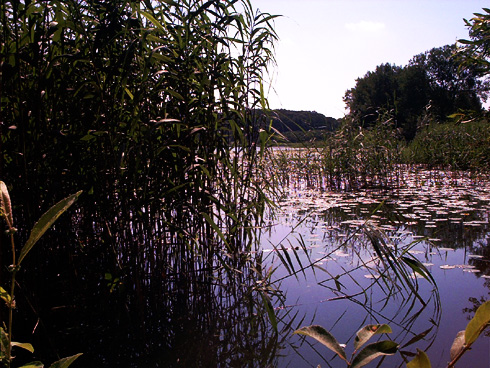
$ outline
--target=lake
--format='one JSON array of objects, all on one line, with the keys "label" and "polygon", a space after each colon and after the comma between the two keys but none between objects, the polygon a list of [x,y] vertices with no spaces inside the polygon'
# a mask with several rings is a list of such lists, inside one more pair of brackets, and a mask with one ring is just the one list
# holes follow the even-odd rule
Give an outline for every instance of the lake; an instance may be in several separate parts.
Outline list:
[{"label": "lake", "polygon": [[[277,209],[264,233],[262,243],[268,264],[275,268],[273,277],[284,294],[284,306],[277,306],[277,313],[284,325],[291,323],[290,334],[296,328],[313,324],[323,326],[335,336],[339,342],[345,344],[348,358],[352,352],[355,333],[365,324],[388,323],[394,332],[388,336],[401,345],[404,353],[375,360],[369,366],[395,367],[404,365],[404,359],[411,360],[416,348],[426,351],[434,367],[445,367],[449,361],[449,350],[458,331],[463,330],[479,304],[490,297],[490,237],[489,233],[490,183],[486,177],[466,173],[404,168],[398,172],[400,186],[393,189],[362,190],[347,192],[331,192],[318,185],[311,185],[311,180],[293,179],[287,187]],[[383,267],[378,263],[369,234],[374,232],[389,249],[417,258],[430,272],[438,288],[410,271],[409,276],[414,283],[420,299],[405,285],[391,283],[392,278],[378,276]],[[334,353],[312,339],[291,335],[284,339],[284,348],[280,353],[278,367],[340,367],[345,365]],[[462,359],[459,366],[490,367],[490,339],[482,335],[475,345]],[[418,341],[403,347],[413,339]]]},{"label": "lake", "polygon": [[[404,366],[403,359],[410,360],[417,348],[426,351],[435,367],[445,367],[449,359],[449,348],[458,331],[463,330],[479,304],[489,298],[490,255],[489,238],[490,180],[482,175],[398,166],[396,177],[375,189],[365,189],[329,191],[325,181],[309,174],[306,178],[293,171],[281,185],[283,192],[274,209],[269,211],[264,227],[243,230],[261,233],[259,244],[222,243],[218,237],[206,244],[190,248],[176,236],[167,236],[162,217],[141,215],[138,222],[132,219],[128,230],[117,216],[100,227],[78,229],[77,237],[67,238],[63,231],[47,233],[46,244],[60,244],[45,258],[43,244],[36,248],[24,268],[15,319],[18,341],[33,342],[35,354],[18,352],[18,362],[37,360],[49,363],[61,357],[79,353],[85,354],[73,366],[108,367],[318,367],[343,367],[344,363],[326,348],[293,333],[297,328],[314,324],[323,326],[345,345],[348,356],[353,352],[352,346],[356,331],[366,324],[388,323],[394,331],[388,336],[401,345],[403,353],[376,360],[369,365],[387,367]],[[379,262],[375,249],[421,263],[431,274],[423,278],[406,268],[393,269]],[[482,335],[461,361],[461,366],[489,367],[489,338]]]}]

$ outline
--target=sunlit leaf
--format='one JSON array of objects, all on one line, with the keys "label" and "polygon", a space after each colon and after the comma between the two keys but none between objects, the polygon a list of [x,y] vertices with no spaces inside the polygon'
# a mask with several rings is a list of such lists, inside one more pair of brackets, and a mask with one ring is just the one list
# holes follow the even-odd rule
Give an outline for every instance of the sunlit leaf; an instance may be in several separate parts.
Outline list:
[{"label": "sunlit leaf", "polygon": [[13,218],[12,214],[11,203],[9,193],[7,187],[3,181],[0,181],[0,215],[4,215],[8,226],[11,227],[13,226]]},{"label": "sunlit leaf", "polygon": [[62,200],[50,208],[47,212],[43,214],[39,220],[34,226],[32,230],[29,238],[20,253],[18,261],[19,266],[25,257],[35,244],[41,237],[52,225],[59,217],[62,214],[74,203],[82,191],[76,192],[78,193],[73,194]]},{"label": "sunlit leaf", "polygon": [[487,301],[479,307],[475,313],[475,315],[471,321],[468,324],[465,331],[465,344],[470,345],[474,342],[490,322],[490,301]]},{"label": "sunlit leaf", "polygon": [[347,361],[346,355],[344,350],[337,341],[327,330],[320,326],[316,325],[309,326],[303,327],[294,332],[294,334],[299,334],[308,336],[313,338],[324,345],[331,350],[339,355],[343,360]]},{"label": "sunlit leaf", "polygon": [[411,361],[407,363],[407,368],[431,368],[431,364],[429,359],[427,355],[424,351],[417,349],[417,356]]},{"label": "sunlit leaf", "polygon": [[381,356],[392,355],[396,353],[398,349],[398,344],[392,341],[387,340],[374,343],[368,345],[358,353],[352,362],[351,368],[358,368],[362,367],[366,365],[376,358]]},{"label": "sunlit leaf", "polygon": [[454,340],[450,350],[450,357],[451,361],[455,359],[460,352],[464,349],[465,337],[464,338],[465,332],[464,330],[461,331],[459,331],[455,339]]},{"label": "sunlit leaf", "polygon": [[44,366],[43,362],[35,361],[33,362],[28,363],[24,365],[18,368],[43,368]]},{"label": "sunlit leaf", "polygon": [[49,368],[66,368],[70,366],[74,361],[82,355],[81,353],[74,355],[69,357],[63,358],[53,363]]},{"label": "sunlit leaf", "polygon": [[4,300],[7,304],[8,306],[11,302],[11,297],[10,295],[4,288],[0,287],[0,298]]},{"label": "sunlit leaf", "polygon": [[393,332],[390,326],[386,324],[381,324],[383,325],[377,324],[376,325],[370,324],[372,325],[367,325],[362,328],[357,332],[355,337],[354,344],[355,350],[357,350],[369,340],[373,336],[376,334],[389,333]]},{"label": "sunlit leaf", "polygon": [[17,347],[24,349],[32,353],[34,352],[34,350],[33,346],[29,343],[23,343],[15,342],[11,342],[12,347],[16,346]]},{"label": "sunlit leaf", "polygon": [[162,30],[164,29],[163,25],[152,15],[150,13],[143,11],[139,12],[152,23],[158,28]]},{"label": "sunlit leaf", "polygon": [[3,351],[3,352],[7,350],[7,346],[9,345],[9,341],[8,336],[4,329],[1,326],[0,328],[0,335],[1,351]]}]

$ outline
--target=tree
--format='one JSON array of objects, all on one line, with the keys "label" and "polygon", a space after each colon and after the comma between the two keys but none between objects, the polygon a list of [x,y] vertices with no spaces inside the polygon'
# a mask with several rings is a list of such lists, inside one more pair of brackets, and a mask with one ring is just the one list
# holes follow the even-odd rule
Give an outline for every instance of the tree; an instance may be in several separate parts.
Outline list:
[{"label": "tree", "polygon": [[453,56],[456,50],[456,45],[446,45],[415,56],[404,68],[388,64],[379,65],[374,72],[369,72],[362,78],[357,79],[356,86],[346,92],[344,100],[350,110],[349,117],[358,122],[364,127],[373,126],[380,117],[387,114],[395,120],[395,126],[400,129],[407,140],[413,139],[420,123],[429,117],[443,123],[448,116],[460,110],[466,110],[481,111],[481,105],[480,98],[484,98],[487,89],[485,84],[479,78],[474,68],[462,68],[458,59]]},{"label": "tree", "polygon": [[484,88],[474,68],[462,68],[458,59],[454,56],[456,52],[456,45],[448,45],[441,47],[432,49],[424,53],[417,55],[409,62],[409,66],[418,66],[424,70],[428,81],[428,88],[427,95],[429,99],[426,104],[430,104],[430,114],[439,121],[444,121],[450,115],[456,112],[460,109],[477,111],[481,111],[481,103],[480,98]]},{"label": "tree", "polygon": [[462,65],[465,67],[472,67],[477,72],[479,76],[484,77],[490,74],[490,9],[486,8],[483,8],[485,13],[474,13],[474,17],[470,20],[464,19],[465,24],[469,29],[470,40],[462,39],[458,40],[458,43],[462,45],[457,52]]},{"label": "tree", "polygon": [[364,77],[356,79],[356,86],[345,93],[344,100],[349,110],[349,115],[360,122],[365,127],[369,127],[375,124],[379,117],[382,109],[389,111],[396,108],[396,100],[399,93],[399,88],[397,78],[401,68],[387,63],[377,66],[375,72],[368,72]]}]

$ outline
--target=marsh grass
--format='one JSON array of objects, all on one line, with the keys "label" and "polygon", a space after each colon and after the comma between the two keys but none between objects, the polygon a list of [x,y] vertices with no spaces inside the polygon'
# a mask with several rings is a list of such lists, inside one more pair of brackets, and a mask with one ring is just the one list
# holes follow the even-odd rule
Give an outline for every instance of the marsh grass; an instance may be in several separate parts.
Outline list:
[{"label": "marsh grass", "polygon": [[487,118],[481,118],[475,119],[471,119],[467,121],[456,121],[445,124],[439,124],[433,123],[424,128],[406,148],[402,153],[403,160],[408,163],[417,164],[424,164],[431,168],[449,168],[453,170],[466,170],[488,172],[490,165],[489,159],[490,155],[490,129]]},{"label": "marsh grass", "polygon": [[[64,337],[54,333],[44,340],[46,351],[65,346],[86,335],[79,350],[88,351],[92,363],[140,365],[145,362],[171,366],[193,357],[189,365],[235,366],[238,361],[261,361],[261,367],[269,364],[277,347],[277,324],[271,302],[278,296],[270,286],[261,260],[256,229],[261,223],[270,189],[262,178],[262,159],[269,134],[268,116],[256,112],[267,108],[262,76],[273,61],[274,16],[255,10],[249,0],[206,1],[192,0],[155,2],[95,2],[65,1],[1,2],[1,72],[0,176],[13,185],[12,196],[19,199],[15,213],[28,227],[52,198],[81,189],[86,193],[74,215],[63,220],[44,240],[50,256],[38,252],[34,274],[45,274],[45,280],[21,274],[29,288],[23,302],[32,305],[34,317],[26,315],[25,331],[32,331],[34,324],[45,333],[64,329],[71,319],[78,323],[72,334]],[[202,341],[210,341],[210,348],[198,350]],[[77,313],[75,305],[82,306],[83,313]],[[51,305],[35,302],[50,300]]]}]

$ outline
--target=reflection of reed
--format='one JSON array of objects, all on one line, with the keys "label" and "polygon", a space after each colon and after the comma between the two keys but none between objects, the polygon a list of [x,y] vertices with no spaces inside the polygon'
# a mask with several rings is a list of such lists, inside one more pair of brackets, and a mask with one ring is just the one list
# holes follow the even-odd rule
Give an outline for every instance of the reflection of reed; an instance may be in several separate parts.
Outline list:
[{"label": "reflection of reed", "polygon": [[[56,256],[37,264],[37,273],[45,276],[42,281],[37,277],[25,283],[29,286],[28,297],[42,322],[36,333],[40,333],[39,351],[47,350],[45,335],[60,351],[84,351],[85,363],[92,366],[140,366],[146,364],[153,366],[242,366],[246,364],[263,367],[273,364],[278,347],[278,335],[270,321],[271,306],[266,301],[275,299],[275,291],[270,288],[255,241],[241,228],[237,234],[226,233],[226,242],[215,234],[212,224],[197,221],[186,226],[186,231],[169,229],[162,214],[152,210],[154,222],[150,227],[146,214],[152,209],[148,205],[142,213],[128,212],[124,215],[116,209],[117,217],[112,221],[105,219],[101,227],[94,227],[93,219],[84,222],[82,211],[78,215],[77,241],[84,244],[74,252],[69,249],[60,249]],[[48,242],[58,245],[67,239],[56,233],[51,233]],[[94,233],[98,235],[93,239],[88,235]],[[68,331],[61,335],[53,331]]]}]

